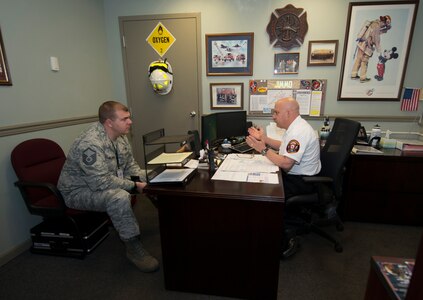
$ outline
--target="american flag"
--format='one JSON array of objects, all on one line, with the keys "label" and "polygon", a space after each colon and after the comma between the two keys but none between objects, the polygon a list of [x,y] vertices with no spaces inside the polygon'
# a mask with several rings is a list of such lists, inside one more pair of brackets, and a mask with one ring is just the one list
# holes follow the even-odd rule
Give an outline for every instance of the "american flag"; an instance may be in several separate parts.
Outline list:
[{"label": "american flag", "polygon": [[418,109],[418,105],[420,94],[420,89],[416,88],[405,88],[404,90],[403,97],[401,103],[401,111],[417,111]]}]

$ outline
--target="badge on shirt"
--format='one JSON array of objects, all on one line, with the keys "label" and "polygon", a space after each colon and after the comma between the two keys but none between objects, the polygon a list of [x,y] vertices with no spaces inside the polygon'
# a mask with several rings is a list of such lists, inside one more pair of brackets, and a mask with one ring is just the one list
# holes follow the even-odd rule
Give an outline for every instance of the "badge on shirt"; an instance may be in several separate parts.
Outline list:
[{"label": "badge on shirt", "polygon": [[291,140],[287,145],[286,149],[287,153],[297,153],[299,151],[300,147],[300,143],[296,140]]},{"label": "badge on shirt", "polygon": [[92,148],[87,148],[83,153],[82,160],[85,165],[93,165],[96,161],[96,152],[91,149]]}]

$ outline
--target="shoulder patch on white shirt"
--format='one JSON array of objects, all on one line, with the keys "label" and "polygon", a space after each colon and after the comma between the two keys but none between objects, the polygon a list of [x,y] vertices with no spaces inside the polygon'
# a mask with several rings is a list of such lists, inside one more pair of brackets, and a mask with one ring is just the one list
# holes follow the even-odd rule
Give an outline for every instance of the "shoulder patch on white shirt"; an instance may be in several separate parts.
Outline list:
[{"label": "shoulder patch on white shirt", "polygon": [[300,143],[296,140],[290,140],[286,147],[286,148],[287,153],[297,153],[299,151],[300,147]]}]

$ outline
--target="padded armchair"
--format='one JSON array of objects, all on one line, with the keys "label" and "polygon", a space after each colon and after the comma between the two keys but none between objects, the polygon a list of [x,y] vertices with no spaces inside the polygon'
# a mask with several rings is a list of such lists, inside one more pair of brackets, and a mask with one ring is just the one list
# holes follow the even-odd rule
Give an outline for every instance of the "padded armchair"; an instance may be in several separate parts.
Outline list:
[{"label": "padded armchair", "polygon": [[[336,118],[333,127],[320,155],[322,166],[320,173],[315,176],[303,176],[304,181],[314,185],[314,192],[309,194],[296,195],[286,199],[286,227],[285,231],[291,241],[297,238],[297,235],[306,233],[313,232],[325,238],[334,244],[334,248],[338,253],[343,251],[341,243],[321,228],[322,225],[335,225],[338,231],[342,231],[344,227],[340,218],[337,213],[337,207],[342,195],[343,176],[345,171],[345,165],[355,142],[360,127],[360,123],[355,121],[341,118]],[[287,255],[282,252],[282,256]]]},{"label": "padded armchair", "polygon": [[[85,237],[86,231],[93,227],[98,227],[108,223],[108,216],[104,213],[90,212],[72,209],[67,207],[60,192],[56,187],[61,171],[66,159],[64,152],[58,144],[53,141],[40,138],[25,141],[16,146],[11,153],[11,162],[17,176],[18,180],[15,185],[19,190],[25,202],[27,208],[30,213],[36,215],[43,217],[43,225],[47,225],[56,227],[61,230],[65,229],[73,233],[82,252],[76,256],[84,257],[90,250]],[[64,246],[57,242],[50,251],[38,251],[33,245],[31,252],[40,253],[73,256],[68,254]]]}]

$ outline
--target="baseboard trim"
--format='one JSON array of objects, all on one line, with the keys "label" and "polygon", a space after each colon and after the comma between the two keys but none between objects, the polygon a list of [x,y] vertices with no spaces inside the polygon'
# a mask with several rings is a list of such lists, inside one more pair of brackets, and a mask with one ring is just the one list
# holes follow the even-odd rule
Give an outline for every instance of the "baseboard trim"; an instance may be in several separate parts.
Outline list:
[{"label": "baseboard trim", "polygon": [[32,245],[32,241],[33,240],[29,239],[14,247],[10,250],[0,255],[0,267],[2,266],[16,257],[22,253],[28,250]]}]

